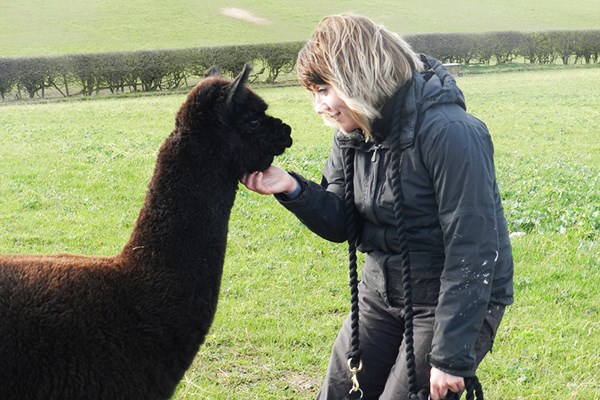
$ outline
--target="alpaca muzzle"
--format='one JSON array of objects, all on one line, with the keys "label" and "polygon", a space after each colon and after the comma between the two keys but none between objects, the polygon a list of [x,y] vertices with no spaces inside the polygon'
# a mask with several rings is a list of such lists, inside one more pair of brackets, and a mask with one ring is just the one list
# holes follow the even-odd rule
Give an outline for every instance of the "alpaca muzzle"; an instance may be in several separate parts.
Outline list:
[{"label": "alpaca muzzle", "polygon": [[292,146],[293,142],[291,135],[291,127],[280,120],[276,119],[275,121],[276,125],[275,130],[277,134],[271,144],[273,155],[277,156],[281,154],[288,148]]}]

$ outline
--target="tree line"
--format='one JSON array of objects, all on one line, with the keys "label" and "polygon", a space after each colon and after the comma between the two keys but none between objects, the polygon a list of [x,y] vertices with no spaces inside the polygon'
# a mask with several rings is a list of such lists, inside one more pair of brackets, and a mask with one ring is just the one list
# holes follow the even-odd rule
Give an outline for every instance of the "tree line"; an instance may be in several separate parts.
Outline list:
[{"label": "tree line", "polygon": [[[190,79],[201,77],[213,65],[218,66],[224,75],[236,76],[246,62],[251,62],[254,66],[252,82],[274,83],[284,74],[290,73],[294,69],[297,54],[304,41],[282,43],[173,49],[31,57],[0,58],[0,95],[2,99],[45,98],[49,91],[60,96],[89,96],[108,91],[112,93],[163,91],[189,87]],[[577,31],[497,32],[473,33],[440,33],[409,35],[404,37],[416,51],[428,54],[446,63],[455,62],[463,64],[501,64],[513,62],[518,59],[534,64],[575,63],[600,63],[600,30]]]}]

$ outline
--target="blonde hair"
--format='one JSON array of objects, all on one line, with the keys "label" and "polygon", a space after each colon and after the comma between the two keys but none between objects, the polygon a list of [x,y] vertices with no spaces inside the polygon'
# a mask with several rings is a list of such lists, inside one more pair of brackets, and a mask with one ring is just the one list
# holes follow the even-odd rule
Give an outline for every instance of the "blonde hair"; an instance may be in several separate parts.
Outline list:
[{"label": "blonde hair", "polygon": [[400,86],[411,79],[413,72],[423,70],[423,65],[418,54],[413,51],[408,43],[395,33],[365,17],[352,14],[340,14],[326,17],[321,20],[312,36],[299,52],[297,60],[297,73],[301,84],[311,91],[318,85],[327,84],[331,85],[350,110],[354,119],[362,130],[367,141],[372,140],[371,124],[379,115],[384,103],[391,97]]}]

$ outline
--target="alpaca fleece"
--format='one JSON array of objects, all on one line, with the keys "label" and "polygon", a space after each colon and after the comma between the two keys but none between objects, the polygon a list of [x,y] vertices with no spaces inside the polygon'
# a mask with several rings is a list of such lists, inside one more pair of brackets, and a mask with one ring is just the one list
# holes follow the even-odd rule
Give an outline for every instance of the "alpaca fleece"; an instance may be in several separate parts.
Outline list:
[{"label": "alpaca fleece", "polygon": [[245,173],[266,169],[277,155],[291,145],[291,129],[280,120],[266,115],[267,104],[244,85],[249,72],[247,67],[232,83],[213,75],[203,79],[189,94],[177,114],[175,128],[161,148],[145,200],[130,238],[119,254],[113,257],[91,257],[61,254],[55,255],[0,255],[0,400],[56,399],[152,400],[169,398],[193,360],[209,329],[216,310],[226,246],[228,223],[239,180]]}]

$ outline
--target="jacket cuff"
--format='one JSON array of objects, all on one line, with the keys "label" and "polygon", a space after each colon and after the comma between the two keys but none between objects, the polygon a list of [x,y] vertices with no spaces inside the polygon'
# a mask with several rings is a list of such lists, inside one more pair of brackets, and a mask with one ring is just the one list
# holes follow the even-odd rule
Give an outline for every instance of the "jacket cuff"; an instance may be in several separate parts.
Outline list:
[{"label": "jacket cuff", "polygon": [[475,376],[475,366],[458,365],[434,359],[430,354],[427,357],[427,358],[431,366],[442,371],[455,376],[466,377],[471,377]]},{"label": "jacket cuff", "polygon": [[288,193],[284,193],[286,192],[275,194],[274,196],[279,202],[283,204],[294,201],[301,197],[304,192],[307,185],[306,180],[300,175],[293,172],[288,172],[298,183],[297,187],[295,191]]},{"label": "jacket cuff", "polygon": [[295,190],[291,192],[285,192],[281,193],[281,196],[283,200],[287,200],[288,201],[293,200],[299,197],[303,191],[304,191],[302,186],[299,181],[295,178],[294,179],[297,183]]}]

